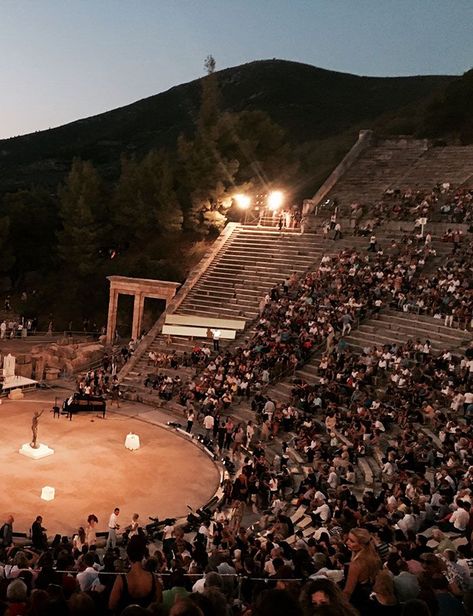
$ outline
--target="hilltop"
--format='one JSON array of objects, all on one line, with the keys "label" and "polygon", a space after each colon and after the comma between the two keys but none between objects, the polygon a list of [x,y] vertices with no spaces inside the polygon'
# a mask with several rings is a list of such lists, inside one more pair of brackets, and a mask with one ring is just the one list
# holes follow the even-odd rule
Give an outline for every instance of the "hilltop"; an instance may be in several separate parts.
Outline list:
[{"label": "hilltop", "polygon": [[[383,125],[383,118],[402,117],[403,110],[410,107],[420,110],[431,101],[431,97],[443,91],[454,78],[447,76],[421,76],[388,78],[366,77],[330,71],[304,64],[280,60],[258,61],[217,72],[222,111],[262,110],[284,129],[289,141],[303,152],[311,166],[317,165],[318,158],[325,157],[324,166],[332,164],[343,149],[349,147],[358,128]],[[164,147],[172,151],[179,134],[193,134],[200,103],[201,85],[198,79],[126,106],[52,129],[0,141],[0,193],[36,185],[55,190],[69,170],[73,156],[92,161],[103,177],[114,181],[118,175],[121,154],[136,154],[140,157],[151,149]],[[324,169],[313,170],[314,177],[324,173]],[[321,150],[312,157],[313,149]]]}]

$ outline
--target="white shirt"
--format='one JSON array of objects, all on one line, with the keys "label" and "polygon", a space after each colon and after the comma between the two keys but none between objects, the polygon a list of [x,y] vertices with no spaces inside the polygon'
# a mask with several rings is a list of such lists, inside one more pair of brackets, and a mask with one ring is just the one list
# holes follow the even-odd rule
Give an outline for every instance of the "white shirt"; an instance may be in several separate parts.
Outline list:
[{"label": "white shirt", "polygon": [[116,529],[118,528],[118,524],[117,519],[118,521],[118,515],[113,512],[112,513],[109,519],[109,523],[108,525],[110,529]]},{"label": "white shirt", "polygon": [[90,590],[93,584],[98,577],[98,572],[94,568],[89,566],[84,571],[77,574],[76,578],[82,592],[86,592]]},{"label": "white shirt", "polygon": [[203,593],[205,589],[205,577],[202,577],[196,581],[192,588],[193,593],[197,592],[199,593]]},{"label": "white shirt", "polygon": [[397,526],[405,533],[410,530],[415,532],[417,525],[417,521],[415,516],[411,514],[406,514],[403,518],[398,521]]},{"label": "white shirt", "polygon": [[214,426],[214,417],[210,415],[206,415],[204,419],[204,427],[209,430],[213,428]]},{"label": "white shirt", "polygon": [[314,515],[319,515],[322,522],[325,522],[329,520],[331,513],[330,508],[325,502],[324,504],[318,507],[314,510]]},{"label": "white shirt", "polygon": [[450,518],[450,523],[453,524],[454,528],[464,533],[469,522],[470,517],[468,512],[463,508],[459,507],[456,511],[453,512]]},{"label": "white shirt", "polygon": [[329,475],[327,481],[327,482],[333,490],[334,489],[337,487],[338,483],[338,476],[336,472],[335,471],[331,471]]}]

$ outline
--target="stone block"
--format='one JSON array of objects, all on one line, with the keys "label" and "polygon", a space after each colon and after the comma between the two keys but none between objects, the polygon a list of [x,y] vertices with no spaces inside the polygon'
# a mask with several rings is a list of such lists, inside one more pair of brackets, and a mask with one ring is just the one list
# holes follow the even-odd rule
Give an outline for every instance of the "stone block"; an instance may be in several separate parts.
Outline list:
[{"label": "stone block", "polygon": [[45,362],[43,357],[42,356],[38,356],[38,357],[33,358],[33,369],[36,381],[37,380],[43,380],[44,376]]},{"label": "stone block", "polygon": [[46,367],[51,368],[59,368],[60,366],[60,362],[59,358],[55,355],[48,353],[47,355],[46,352],[43,356],[44,358]]},{"label": "stone block", "polygon": [[49,456],[54,454],[54,450],[50,448],[46,445],[42,443],[35,449],[31,447],[30,443],[26,443],[22,445],[19,451],[20,454],[35,460],[41,459]]},{"label": "stone block", "polygon": [[85,362],[85,359],[86,358],[78,356],[80,357],[76,357],[70,361],[74,369],[75,370],[79,369],[83,366]]},{"label": "stone block", "polygon": [[134,451],[139,449],[140,447],[140,440],[138,435],[131,433],[130,433],[126,436],[125,441],[125,448],[129,449],[130,451]]},{"label": "stone block", "polygon": [[55,488],[50,486],[45,486],[42,488],[41,495],[41,499],[46,501],[50,501],[54,500],[55,496]]},{"label": "stone block", "polygon": [[59,355],[69,360],[70,360],[76,357],[77,353],[77,348],[71,345],[69,345],[64,347],[59,350]]},{"label": "stone block", "polygon": [[66,374],[71,375],[74,373],[74,368],[71,360],[65,359],[62,367],[64,370]]},{"label": "stone block", "polygon": [[31,379],[32,377],[32,365],[31,361],[27,363],[21,363],[16,365],[16,375]]},{"label": "stone block", "polygon": [[8,395],[8,398],[11,400],[20,400],[24,398],[24,395],[21,389],[12,389]]},{"label": "stone block", "polygon": [[47,367],[45,370],[45,379],[48,380],[55,380],[58,378],[60,370],[57,368]]}]

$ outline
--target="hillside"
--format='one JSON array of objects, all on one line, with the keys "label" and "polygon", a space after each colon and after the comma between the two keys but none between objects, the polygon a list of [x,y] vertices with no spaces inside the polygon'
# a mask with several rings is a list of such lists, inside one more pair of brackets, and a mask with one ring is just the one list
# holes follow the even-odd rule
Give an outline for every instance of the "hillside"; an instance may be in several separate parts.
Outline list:
[{"label": "hillside", "polygon": [[[285,129],[289,140],[296,146],[302,147],[312,142],[326,142],[353,131],[362,126],[366,128],[379,123],[383,117],[396,114],[409,105],[422,106],[437,92],[444,89],[454,78],[446,76],[384,78],[364,77],[329,71],[303,64],[279,60],[255,62],[217,72],[223,109],[232,111],[262,110]],[[36,184],[55,189],[66,173],[74,156],[92,160],[104,178],[116,179],[121,153],[143,154],[152,148],[166,147],[173,148],[178,134],[192,132],[200,101],[200,80],[196,80],[124,107],[49,130],[0,141],[0,193]]]},{"label": "hillside", "polygon": [[450,82],[446,89],[437,95],[434,100],[427,108],[424,121],[420,131],[423,135],[438,137],[445,137],[458,140],[465,145],[473,143],[473,68],[460,77]]}]

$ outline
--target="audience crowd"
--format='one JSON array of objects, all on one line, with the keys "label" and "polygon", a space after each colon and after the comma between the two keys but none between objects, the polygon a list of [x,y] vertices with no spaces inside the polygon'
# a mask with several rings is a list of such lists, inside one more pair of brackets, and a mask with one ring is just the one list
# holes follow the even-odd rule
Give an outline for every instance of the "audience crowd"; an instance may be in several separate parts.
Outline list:
[{"label": "audience crowd", "polygon": [[[317,271],[288,277],[263,298],[252,338],[244,346],[212,352],[203,344],[187,355],[149,353],[150,372],[145,384],[184,407],[188,433],[199,431],[207,447],[220,454],[226,466],[222,506],[198,513],[197,524],[166,522],[157,538],[139,524],[138,514],[126,529],[123,548],[115,546],[117,508],[109,520],[110,533],[104,550],[94,529],[98,521],[93,514],[72,539],[58,537],[49,545],[39,516],[32,525],[31,548],[13,545],[13,516],[0,528],[3,613],[9,616],[25,614],[162,614],[198,616],[245,614],[257,616],[368,615],[374,614],[442,616],[473,613],[472,498],[473,460],[473,345],[463,353],[436,350],[428,339],[418,337],[401,344],[374,345],[358,350],[344,341],[358,321],[387,307],[422,310],[443,320],[442,325],[471,329],[472,302],[471,289],[472,251],[468,244],[457,249],[431,276],[424,269],[434,254],[429,243],[405,242],[382,251],[377,247],[365,253],[347,249],[334,257],[324,256]],[[108,365],[81,378],[78,387],[95,393],[109,389],[113,369]],[[294,372],[310,359],[315,350],[322,350],[316,377],[308,384]],[[284,376],[293,377],[288,401],[270,395],[269,385]],[[239,402],[253,411],[251,421],[236,423],[229,412]],[[184,383],[178,368],[195,370],[195,376]]]},{"label": "audience crowd", "polygon": [[415,220],[419,218],[428,218],[429,221],[471,224],[473,213],[473,192],[472,188],[460,187],[455,190],[449,182],[437,183],[431,190],[421,190],[410,187],[403,189],[391,189],[386,190],[381,200],[374,205],[373,214],[380,219],[409,220]]}]

